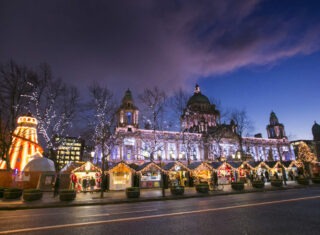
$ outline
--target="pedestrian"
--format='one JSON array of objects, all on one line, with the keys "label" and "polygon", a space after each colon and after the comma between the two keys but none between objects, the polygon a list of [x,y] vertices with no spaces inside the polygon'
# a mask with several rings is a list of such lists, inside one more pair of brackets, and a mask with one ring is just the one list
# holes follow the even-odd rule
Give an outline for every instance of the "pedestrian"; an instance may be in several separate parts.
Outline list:
[{"label": "pedestrian", "polygon": [[287,186],[286,180],[287,182],[287,178],[285,169],[282,165],[281,170],[282,168],[282,178],[285,186],[286,184]]},{"label": "pedestrian", "polygon": [[267,181],[268,183],[269,181],[269,174],[267,169],[265,172],[265,177]]},{"label": "pedestrian", "polygon": [[56,197],[59,193],[60,182],[60,178],[59,174],[58,174],[55,181],[54,186],[54,192],[53,197]]},{"label": "pedestrian", "polygon": [[93,193],[95,184],[95,179],[92,177],[91,176],[90,183],[90,193]]},{"label": "pedestrian", "polygon": [[88,191],[87,190],[87,180],[85,177],[82,181],[82,187],[84,192]]},{"label": "pedestrian", "polygon": [[217,186],[218,184],[218,176],[216,171],[214,171],[213,174],[213,182],[214,186]]},{"label": "pedestrian", "polygon": [[289,171],[289,176],[291,181],[295,180],[294,179],[294,175],[292,169]]},{"label": "pedestrian", "polygon": [[238,172],[239,171],[235,170],[235,175],[234,173],[235,177],[235,182],[239,181],[238,180]]},{"label": "pedestrian", "polygon": [[261,181],[265,182],[264,181],[264,175],[262,171],[260,175]]}]

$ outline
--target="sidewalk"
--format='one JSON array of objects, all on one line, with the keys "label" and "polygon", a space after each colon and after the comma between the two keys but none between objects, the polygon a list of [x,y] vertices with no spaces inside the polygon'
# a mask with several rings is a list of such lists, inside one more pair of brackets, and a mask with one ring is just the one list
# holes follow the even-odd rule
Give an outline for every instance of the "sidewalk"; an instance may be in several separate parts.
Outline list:
[{"label": "sidewalk", "polygon": [[89,193],[77,193],[76,200],[68,202],[60,201],[58,196],[54,198],[53,196],[53,192],[44,192],[41,200],[30,202],[23,201],[22,197],[19,199],[8,200],[4,199],[0,200],[0,210],[12,210],[25,209],[46,208],[61,207],[78,206],[99,205],[123,203],[140,202],[151,201],[184,199],[188,198],[205,197],[234,194],[280,190],[284,190],[298,188],[303,188],[317,185],[302,186],[290,180],[287,185],[279,188],[270,186],[270,183],[266,183],[264,189],[257,189],[250,187],[252,186],[245,185],[245,190],[239,191],[232,190],[230,185],[225,185],[223,191],[211,191],[207,194],[201,194],[196,192],[195,188],[185,188],[185,194],[180,196],[171,195],[169,188],[165,192],[165,197],[162,196],[162,189],[141,189],[140,194],[140,198],[134,199],[128,199],[126,196],[124,191],[113,191],[105,192],[103,198],[100,198],[100,192]]}]

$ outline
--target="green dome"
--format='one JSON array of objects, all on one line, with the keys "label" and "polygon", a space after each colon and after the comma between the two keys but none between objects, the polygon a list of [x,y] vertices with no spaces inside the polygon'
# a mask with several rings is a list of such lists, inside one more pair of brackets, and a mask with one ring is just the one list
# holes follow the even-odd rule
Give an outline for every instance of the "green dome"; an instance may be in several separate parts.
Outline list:
[{"label": "green dome", "polygon": [[194,104],[209,104],[210,106],[210,102],[209,100],[206,96],[201,94],[199,85],[197,84],[196,83],[194,95],[189,98],[191,99],[189,99],[187,104],[188,106]]},{"label": "green dome", "polygon": [[198,104],[210,104],[210,102],[208,98],[204,95],[203,95],[200,93],[195,93],[188,101],[187,105]]}]

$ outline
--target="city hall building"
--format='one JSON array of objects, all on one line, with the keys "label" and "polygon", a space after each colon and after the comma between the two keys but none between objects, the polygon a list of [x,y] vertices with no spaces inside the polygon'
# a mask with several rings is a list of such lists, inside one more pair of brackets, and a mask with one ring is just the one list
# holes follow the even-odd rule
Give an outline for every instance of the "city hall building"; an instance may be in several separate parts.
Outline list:
[{"label": "city hall building", "polygon": [[[220,113],[204,94],[202,94],[198,85],[196,85],[194,93],[189,99],[185,108],[181,116],[181,132],[144,129],[139,128],[139,109],[135,106],[131,91],[127,89],[117,113],[117,126],[116,128],[117,142],[108,160],[112,162],[124,161],[128,163],[142,164],[144,162],[152,160],[156,162],[160,162],[165,163],[178,160],[184,163],[189,164],[195,161],[216,161],[220,160],[235,161],[241,159],[240,148],[241,150],[240,141],[242,144],[242,149],[245,154],[246,160],[261,161],[280,160],[280,155],[283,161],[295,160],[294,152],[286,136],[284,125],[279,122],[275,113],[271,111],[270,118],[270,122],[267,126],[267,130],[268,138],[262,138],[258,134],[254,137],[244,137],[240,138],[236,133],[236,125],[233,120],[228,124],[220,124]],[[97,149],[94,162],[97,163],[101,161],[101,152]]]}]

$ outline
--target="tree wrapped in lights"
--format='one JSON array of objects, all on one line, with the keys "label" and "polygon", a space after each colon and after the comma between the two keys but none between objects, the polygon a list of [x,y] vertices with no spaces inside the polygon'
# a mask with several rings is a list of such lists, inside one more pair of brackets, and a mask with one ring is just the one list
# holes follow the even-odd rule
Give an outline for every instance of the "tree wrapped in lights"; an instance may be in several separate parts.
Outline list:
[{"label": "tree wrapped in lights", "polygon": [[[112,151],[118,139],[114,132],[116,112],[116,106],[113,97],[113,93],[106,87],[102,88],[97,84],[95,84],[89,88],[90,100],[87,106],[86,112],[87,118],[88,128],[89,126],[88,132],[91,136],[91,138],[95,145],[101,149],[102,156],[101,160],[102,178],[102,184],[105,182],[105,173],[108,169],[108,157],[110,157]],[[100,196],[102,199],[104,189],[102,185],[101,190],[101,194]]]},{"label": "tree wrapped in lights", "polygon": [[310,163],[314,162],[312,161],[317,161],[317,158],[314,153],[312,153],[309,147],[305,142],[301,142],[298,147],[298,155],[297,160],[303,163],[305,169],[309,176],[311,176],[310,167]]},{"label": "tree wrapped in lights", "polygon": [[247,114],[247,111],[244,109],[240,110],[236,109],[232,111],[230,115],[230,119],[235,123],[236,127],[236,132],[238,136],[239,146],[242,160],[246,160],[246,154],[244,154],[243,149],[243,135],[247,132],[251,131],[253,129],[252,122],[249,118]]},{"label": "tree wrapped in lights", "polygon": [[146,121],[148,129],[152,129],[152,136],[147,138],[142,138],[143,143],[144,141],[146,147],[145,151],[149,152],[149,157],[150,161],[154,161],[154,156],[157,152],[162,151],[163,147],[159,142],[159,138],[164,138],[159,130],[163,130],[163,121],[162,123],[165,107],[167,101],[167,97],[165,92],[160,90],[156,87],[150,89],[145,89],[143,93],[138,96],[140,101],[144,107],[144,111],[145,115],[144,118]]},{"label": "tree wrapped in lights", "polygon": [[[59,79],[55,79],[52,74],[50,67],[46,64],[41,64],[38,70],[32,80],[27,83],[31,89],[31,93],[25,95],[29,100],[29,110],[34,114],[38,121],[38,127],[39,133],[43,138],[45,142],[45,146],[48,151],[49,158],[51,158],[56,164],[57,148],[60,143],[64,140],[63,136],[66,136],[67,132],[72,126],[72,121],[76,118],[79,97],[77,89],[71,86],[68,86]],[[55,140],[59,139],[59,141]]]}]

